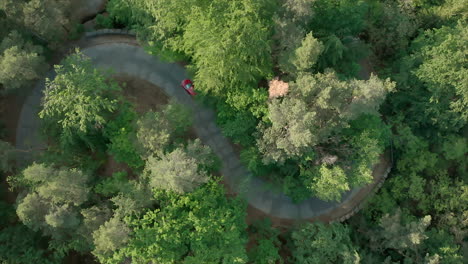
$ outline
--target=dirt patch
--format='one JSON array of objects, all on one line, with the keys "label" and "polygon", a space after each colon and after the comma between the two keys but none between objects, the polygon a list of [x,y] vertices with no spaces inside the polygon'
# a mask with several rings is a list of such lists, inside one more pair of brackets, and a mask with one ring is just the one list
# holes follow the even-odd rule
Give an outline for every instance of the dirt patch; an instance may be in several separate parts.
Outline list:
[{"label": "dirt patch", "polygon": [[98,171],[98,175],[101,176],[107,177],[111,177],[113,173],[123,171],[127,172],[127,174],[130,177],[134,176],[132,175],[133,173],[131,169],[127,164],[118,162],[111,156],[109,155],[106,161],[101,167]]},{"label": "dirt patch", "polygon": [[23,104],[26,99],[26,96],[7,95],[9,96],[4,96],[0,97],[0,116],[1,122],[5,129],[5,137],[2,139],[9,142],[13,145],[17,144],[16,143],[16,133],[18,122]]},{"label": "dirt patch", "polygon": [[374,73],[374,71],[369,58],[365,58],[360,61],[359,60],[360,70],[358,74],[359,78],[363,80],[368,80],[370,77],[371,73]]},{"label": "dirt patch", "polygon": [[126,74],[120,74],[113,77],[119,84],[123,89],[123,93],[126,98],[134,105],[135,109],[138,114],[143,114],[150,110],[156,111],[160,110],[163,105],[167,104],[169,100],[168,96],[164,93],[162,89],[151,83],[145,80],[140,79]]}]

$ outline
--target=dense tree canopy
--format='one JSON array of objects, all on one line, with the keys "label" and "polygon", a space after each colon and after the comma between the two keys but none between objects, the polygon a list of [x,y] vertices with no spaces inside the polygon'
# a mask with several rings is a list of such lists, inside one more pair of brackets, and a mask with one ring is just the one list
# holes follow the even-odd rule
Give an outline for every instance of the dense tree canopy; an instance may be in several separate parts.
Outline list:
[{"label": "dense tree canopy", "polygon": [[158,158],[153,156],[149,157],[146,164],[145,171],[149,180],[150,186],[157,189],[171,190],[179,193],[183,193],[192,191],[200,185],[208,181],[209,179],[207,172],[203,167],[212,167],[213,161],[211,150],[206,146],[201,145],[200,141],[196,139],[196,141],[189,143],[186,148],[180,147]]},{"label": "dense tree canopy", "polygon": [[265,154],[265,162],[282,162],[286,159],[300,156],[310,151],[312,147],[327,141],[333,133],[341,130],[347,126],[349,121],[355,119],[363,114],[377,114],[379,105],[384,99],[386,94],[395,87],[389,80],[383,82],[374,76],[368,81],[359,81],[355,80],[346,82],[340,81],[335,74],[331,73],[314,75],[302,74],[291,86],[289,95],[282,99],[274,99],[269,105],[269,118],[272,126],[262,128],[263,137],[258,140],[259,149]]},{"label": "dense tree canopy", "polygon": [[137,146],[143,158],[147,158],[153,155],[159,156],[164,153],[165,149],[179,136],[184,134],[192,124],[192,122],[189,110],[182,105],[173,101],[168,104],[160,111],[150,111],[146,113],[137,121],[136,127]]},{"label": "dense tree canopy", "polygon": [[[65,256],[80,258],[76,262],[124,263],[395,263],[416,264],[463,263],[468,231],[467,88],[467,6],[465,0],[193,0],[109,0],[107,7],[110,16],[99,15],[96,19],[97,26],[133,29],[147,52],[166,60],[184,62],[198,92],[194,102],[215,109],[217,125],[234,144],[234,153],[240,152],[241,162],[257,177],[263,177],[272,187],[271,192],[282,191],[295,202],[313,197],[326,201],[340,201],[343,193],[382,177],[373,165],[392,163],[392,169],[381,189],[356,213],[344,223],[336,223],[340,210],[319,217],[334,223],[299,223],[289,227],[277,219],[256,221],[260,216],[253,207],[247,210],[244,198],[225,193],[225,182],[218,182],[212,175],[220,175],[215,156],[191,132],[191,113],[181,105],[171,102],[142,114],[128,101],[110,74],[94,68],[91,60],[78,52],[64,59],[62,65],[54,67],[58,76],[48,80],[41,114],[49,148],[24,169],[15,164],[19,151],[5,138],[0,138],[0,173],[17,193],[9,193],[9,201],[17,194],[15,206],[0,201],[0,263],[62,263]],[[2,103],[20,101],[34,81],[41,78],[48,67],[46,61],[55,61],[54,49],[62,51],[61,45],[72,28],[84,28],[71,23],[70,0],[2,0],[0,4],[0,83],[3,91],[17,91],[0,94]],[[8,140],[14,135],[15,111],[2,106],[2,116],[7,116]],[[271,79],[288,87],[280,94],[269,97],[267,89]],[[206,118],[204,111],[197,120]]]},{"label": "dense tree canopy", "polygon": [[123,257],[129,257],[135,262],[143,262],[156,261],[160,263],[172,263],[176,262],[193,263],[216,263],[220,262],[231,263],[245,263],[247,259],[245,248],[246,237],[245,232],[246,225],[244,221],[245,213],[245,206],[243,202],[237,199],[227,199],[221,186],[215,182],[211,182],[189,193],[180,195],[173,192],[157,191],[156,196],[160,203],[160,208],[154,211],[150,210],[140,218],[131,220],[130,227],[134,229],[134,233],[126,246],[114,252],[113,257],[99,259],[104,263],[112,263],[120,261]]},{"label": "dense tree canopy", "polygon": [[61,136],[64,141],[72,141],[74,137],[80,138],[86,142],[86,134],[101,129],[103,125],[107,120],[109,116],[117,107],[117,101],[113,99],[112,92],[119,91],[119,87],[116,82],[107,80],[108,77],[100,70],[93,67],[91,60],[78,51],[65,59],[62,64],[55,67],[57,75],[53,80],[47,80],[45,95],[43,99],[43,108],[39,114],[41,118],[59,127]]},{"label": "dense tree canopy", "polygon": [[18,31],[12,31],[8,36],[4,38],[0,44],[0,82],[6,91],[16,90],[28,84],[31,84],[31,81],[39,78],[44,72],[44,68],[47,67],[45,61],[44,57],[41,56],[43,50],[41,46],[34,45],[29,41],[24,40]]},{"label": "dense tree canopy", "polygon": [[327,226],[321,223],[315,224],[307,223],[301,229],[294,231],[291,236],[294,244],[294,247],[292,251],[295,263],[301,264],[312,263],[358,263],[360,258],[351,241],[348,227],[338,223]]},{"label": "dense tree canopy", "polygon": [[64,40],[66,34],[68,33],[71,21],[70,20],[70,1],[62,0],[12,0],[4,0],[0,5],[0,9],[2,9],[10,20],[15,22],[20,27],[24,27],[32,33],[43,40],[47,41],[52,47],[56,47],[57,43]]}]

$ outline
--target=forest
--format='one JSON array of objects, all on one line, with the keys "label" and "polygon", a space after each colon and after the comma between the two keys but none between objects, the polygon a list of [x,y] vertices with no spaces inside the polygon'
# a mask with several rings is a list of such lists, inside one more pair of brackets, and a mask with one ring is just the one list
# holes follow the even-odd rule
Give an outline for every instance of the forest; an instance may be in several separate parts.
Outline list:
[{"label": "forest", "polygon": [[[46,0],[0,0],[0,264],[104,263],[179,263],[330,264],[352,263],[451,264],[468,263],[468,0],[110,0],[106,1]],[[274,201],[269,212],[255,207],[249,197],[257,192],[232,179],[238,172],[267,184],[272,193],[281,193],[297,208],[313,199],[329,204],[342,204],[359,189],[367,195],[357,202],[360,208],[344,219],[317,211],[315,217],[293,217],[287,221],[277,216]],[[182,70],[193,82],[197,94],[189,97],[180,86]],[[88,2],[103,2],[101,9],[80,16],[78,10]],[[388,164],[389,175],[376,175],[378,165]],[[90,37],[93,32],[104,32],[102,36]],[[101,62],[117,67],[102,68]],[[378,189],[377,180],[385,180]]]}]

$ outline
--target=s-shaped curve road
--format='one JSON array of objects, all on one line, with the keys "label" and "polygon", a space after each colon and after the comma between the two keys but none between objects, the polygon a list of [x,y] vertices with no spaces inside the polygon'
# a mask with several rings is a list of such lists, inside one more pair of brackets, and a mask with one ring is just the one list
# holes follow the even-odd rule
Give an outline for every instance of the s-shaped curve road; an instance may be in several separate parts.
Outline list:
[{"label": "s-shaped curve road", "polygon": [[[195,130],[202,142],[210,147],[213,151],[222,161],[221,173],[232,191],[242,194],[247,200],[250,206],[264,215],[280,221],[291,222],[298,220],[343,220],[355,211],[357,207],[379,182],[378,181],[364,188],[357,188],[345,193],[341,202],[326,202],[316,198],[311,198],[300,203],[293,203],[291,199],[280,191],[274,191],[261,179],[254,177],[241,163],[228,140],[224,137],[221,131],[216,125],[214,112],[195,103],[179,85],[180,81],[187,78],[187,74],[184,68],[178,64],[162,62],[155,57],[146,53],[143,48],[139,46],[131,36],[117,36],[109,29],[100,34],[92,33],[93,36],[86,37],[82,40],[80,45],[82,52],[91,58],[95,66],[99,68],[111,68],[117,73],[124,73],[150,82],[163,89],[165,93],[191,109],[194,116],[194,124]],[[39,126],[39,119],[37,115],[45,86],[43,81],[39,81],[25,103],[21,113],[17,131],[17,145],[18,149],[39,148],[44,145],[38,136]],[[391,167],[383,157],[382,162],[374,167],[374,177],[378,180],[385,179]],[[55,77],[53,70],[48,73],[47,78]]]}]

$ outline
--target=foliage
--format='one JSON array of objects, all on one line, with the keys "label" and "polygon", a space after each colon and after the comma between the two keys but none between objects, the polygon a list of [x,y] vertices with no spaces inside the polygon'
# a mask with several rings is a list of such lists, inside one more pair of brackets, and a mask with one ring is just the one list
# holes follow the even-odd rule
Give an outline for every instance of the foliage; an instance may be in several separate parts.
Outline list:
[{"label": "foliage", "polygon": [[96,247],[92,253],[100,259],[110,256],[116,250],[122,247],[128,242],[130,238],[129,236],[131,231],[119,218],[113,217],[103,225],[98,228],[93,234],[94,243]]},{"label": "foliage", "polygon": [[251,232],[256,235],[256,244],[248,253],[250,263],[267,264],[271,264],[278,263],[283,263],[278,251],[278,248],[281,244],[278,238],[279,233],[276,229],[272,227],[269,219],[267,218],[253,223],[254,224],[248,228],[254,229]]},{"label": "foliage", "polygon": [[98,28],[113,28],[113,24],[112,20],[109,16],[105,16],[101,14],[98,14],[95,19],[96,19],[96,24]]},{"label": "foliage", "polygon": [[[316,175],[303,175],[308,178],[311,182],[308,187],[314,192],[319,199],[327,201],[331,200],[335,200],[339,201],[343,192],[350,190],[346,175],[343,169],[339,167],[335,167],[329,168],[324,164],[317,170]],[[311,173],[308,171],[304,173]]]},{"label": "foliage", "polygon": [[333,68],[338,72],[350,76],[356,76],[359,69],[357,62],[366,56],[368,48],[356,38],[363,30],[365,26],[365,17],[368,6],[366,2],[359,0],[318,0],[313,3],[313,10],[314,14],[306,30],[314,32],[314,36],[318,38],[324,45],[324,49],[319,59],[318,63],[319,69]]},{"label": "foliage", "polygon": [[[432,95],[430,99],[431,105],[435,105],[442,104],[454,112],[460,115],[459,122],[466,124],[468,117],[468,74],[467,63],[464,58],[468,55],[467,47],[468,37],[468,29],[467,24],[460,23],[451,28],[445,27],[432,31],[428,31],[416,40],[414,46],[423,46],[415,52],[417,59],[422,61],[421,65],[416,69],[415,74],[425,85]],[[434,107],[427,111],[441,111]]]},{"label": "foliage", "polygon": [[85,32],[85,28],[83,24],[75,23],[77,24],[74,24],[69,33],[68,38],[71,40],[76,40],[80,39],[84,32]]},{"label": "foliage", "polygon": [[107,197],[110,197],[124,191],[129,189],[131,187],[127,186],[130,184],[125,171],[120,171],[122,172],[116,172],[112,174],[112,177],[108,178],[104,178],[103,180],[94,187],[94,191],[99,194],[103,195]]},{"label": "foliage", "polygon": [[60,203],[65,204],[72,204],[79,206],[87,200],[89,191],[86,184],[90,176],[76,169],[68,169],[64,168],[60,169],[56,169],[52,167],[45,166],[44,164],[38,164],[34,163],[34,164],[26,168],[23,172],[24,177],[33,187],[36,192],[42,197],[46,199],[50,199],[51,202],[58,204]]},{"label": "foliage", "polygon": [[[78,232],[82,237],[79,239],[85,240],[88,245],[93,245],[93,233],[101,227],[105,222],[111,218],[112,213],[110,209],[104,206],[100,205],[101,206],[94,206],[87,208],[81,210],[80,213],[83,218],[83,224],[79,227]],[[92,249],[92,248],[85,250],[88,251]]]},{"label": "foliage", "polygon": [[306,263],[359,263],[359,256],[355,249],[355,247],[352,243],[349,234],[349,230],[347,226],[339,223],[334,223],[327,226],[322,223],[313,223],[315,224],[306,223],[297,230],[293,231],[291,235],[293,246],[292,253],[295,263],[301,264]]},{"label": "foliage", "polygon": [[296,49],[292,63],[295,67],[297,72],[305,72],[309,70],[314,66],[323,50],[324,49],[323,44],[313,37],[312,33],[308,33],[302,41],[301,46]]},{"label": "foliage", "polygon": [[365,31],[366,37],[370,43],[373,53],[380,59],[389,59],[396,55],[403,50],[407,48],[410,42],[410,38],[414,37],[421,22],[412,10],[403,5],[399,5],[398,2],[390,1],[373,1],[368,13],[371,16],[369,22]]},{"label": "foliage", "polygon": [[143,263],[153,261],[160,263],[172,263],[176,262],[193,263],[216,263],[220,262],[233,263],[245,263],[247,259],[245,248],[246,239],[245,228],[245,204],[237,199],[226,199],[222,186],[215,182],[211,182],[192,192],[182,195],[171,192],[160,191],[155,194],[160,203],[160,209],[148,211],[144,216],[131,220],[130,225],[134,232],[126,247],[115,252],[113,257],[100,260],[104,263],[119,262],[125,257],[130,257],[133,262]]},{"label": "foliage", "polygon": [[29,41],[24,40],[22,36],[16,31],[12,31],[8,36],[4,38],[0,44],[0,83],[3,85],[4,91],[10,91],[17,90],[31,83],[31,81],[39,78],[44,73],[44,69],[47,68],[44,57],[41,56],[43,52],[42,47],[33,44]]},{"label": "foliage", "polygon": [[0,262],[5,263],[14,264],[33,263],[44,264],[61,263],[60,259],[55,259],[49,256],[47,250],[43,249],[40,245],[42,238],[39,232],[33,232],[24,225],[19,224],[17,225],[7,227],[1,230],[0,235]]},{"label": "foliage", "polygon": [[384,99],[386,94],[392,91],[395,85],[388,80],[382,81],[373,75],[369,81],[354,80],[350,81],[340,81],[334,73],[330,73],[313,75],[307,74],[301,75],[291,86],[291,93],[283,99],[274,99],[269,105],[269,118],[271,126],[260,125],[260,131],[262,136],[257,143],[261,151],[265,156],[265,162],[283,162],[288,158],[298,157],[310,151],[312,147],[327,140],[332,134],[346,127],[348,122],[355,119],[363,114],[376,114],[380,104]]},{"label": "foliage", "polygon": [[206,170],[202,169],[205,167],[211,167],[210,165],[214,162],[211,150],[206,146],[201,145],[200,141],[196,139],[196,141],[189,143],[186,148],[177,148],[171,152],[163,155],[159,158],[152,156],[148,158],[145,169],[146,176],[148,177],[150,186],[157,189],[171,190],[180,193],[191,192],[200,185],[208,181],[209,177]]},{"label": "foliage", "polygon": [[86,244],[86,234],[80,226],[82,225],[82,217],[79,211],[79,207],[83,205],[88,199],[89,190],[87,183],[89,176],[81,171],[75,169],[59,168],[59,169],[41,164],[34,164],[23,170],[24,182],[28,190],[23,198],[18,199],[18,206],[16,210],[18,216],[22,223],[35,231],[42,231],[43,234],[52,238],[48,248],[55,250],[54,254],[58,257],[64,256],[68,250],[73,249],[80,251],[89,250],[89,245]]},{"label": "foliage", "polygon": [[161,112],[156,112],[150,111],[144,114],[136,123],[137,129],[136,135],[137,139],[137,147],[140,152],[143,159],[145,159],[153,155],[160,156],[174,140],[174,139],[183,135],[192,124],[191,116],[189,110],[185,107],[172,101],[164,107]]},{"label": "foliage", "polygon": [[112,98],[112,92],[120,90],[116,82],[107,80],[107,76],[100,70],[94,68],[90,59],[78,51],[65,59],[62,64],[54,67],[57,75],[53,80],[47,80],[45,94],[43,101],[43,108],[38,115],[47,122],[55,124],[61,131],[61,141],[65,144],[73,141],[78,138],[89,144],[91,143],[87,135],[100,130],[110,114],[117,109],[117,101]]},{"label": "foliage", "polygon": [[123,218],[126,216],[137,215],[146,209],[152,207],[154,203],[153,192],[152,194],[151,188],[146,181],[140,182],[130,181],[129,184],[124,185],[120,187],[119,193],[110,200],[114,203],[116,208],[114,212],[117,217]]},{"label": "foliage", "polygon": [[118,162],[123,162],[135,170],[144,166],[144,162],[141,158],[136,145],[136,127],[135,120],[137,119],[137,115],[129,103],[123,102],[118,108],[119,110],[115,117],[105,124],[103,132],[106,138],[108,138],[110,142],[107,146],[108,153]]},{"label": "foliage", "polygon": [[57,43],[65,39],[65,35],[68,33],[70,25],[70,11],[71,6],[69,1],[63,0],[33,0],[29,1],[21,0],[4,0],[0,6],[6,14],[9,19],[31,31],[35,35],[48,42],[52,47],[56,47]]}]

